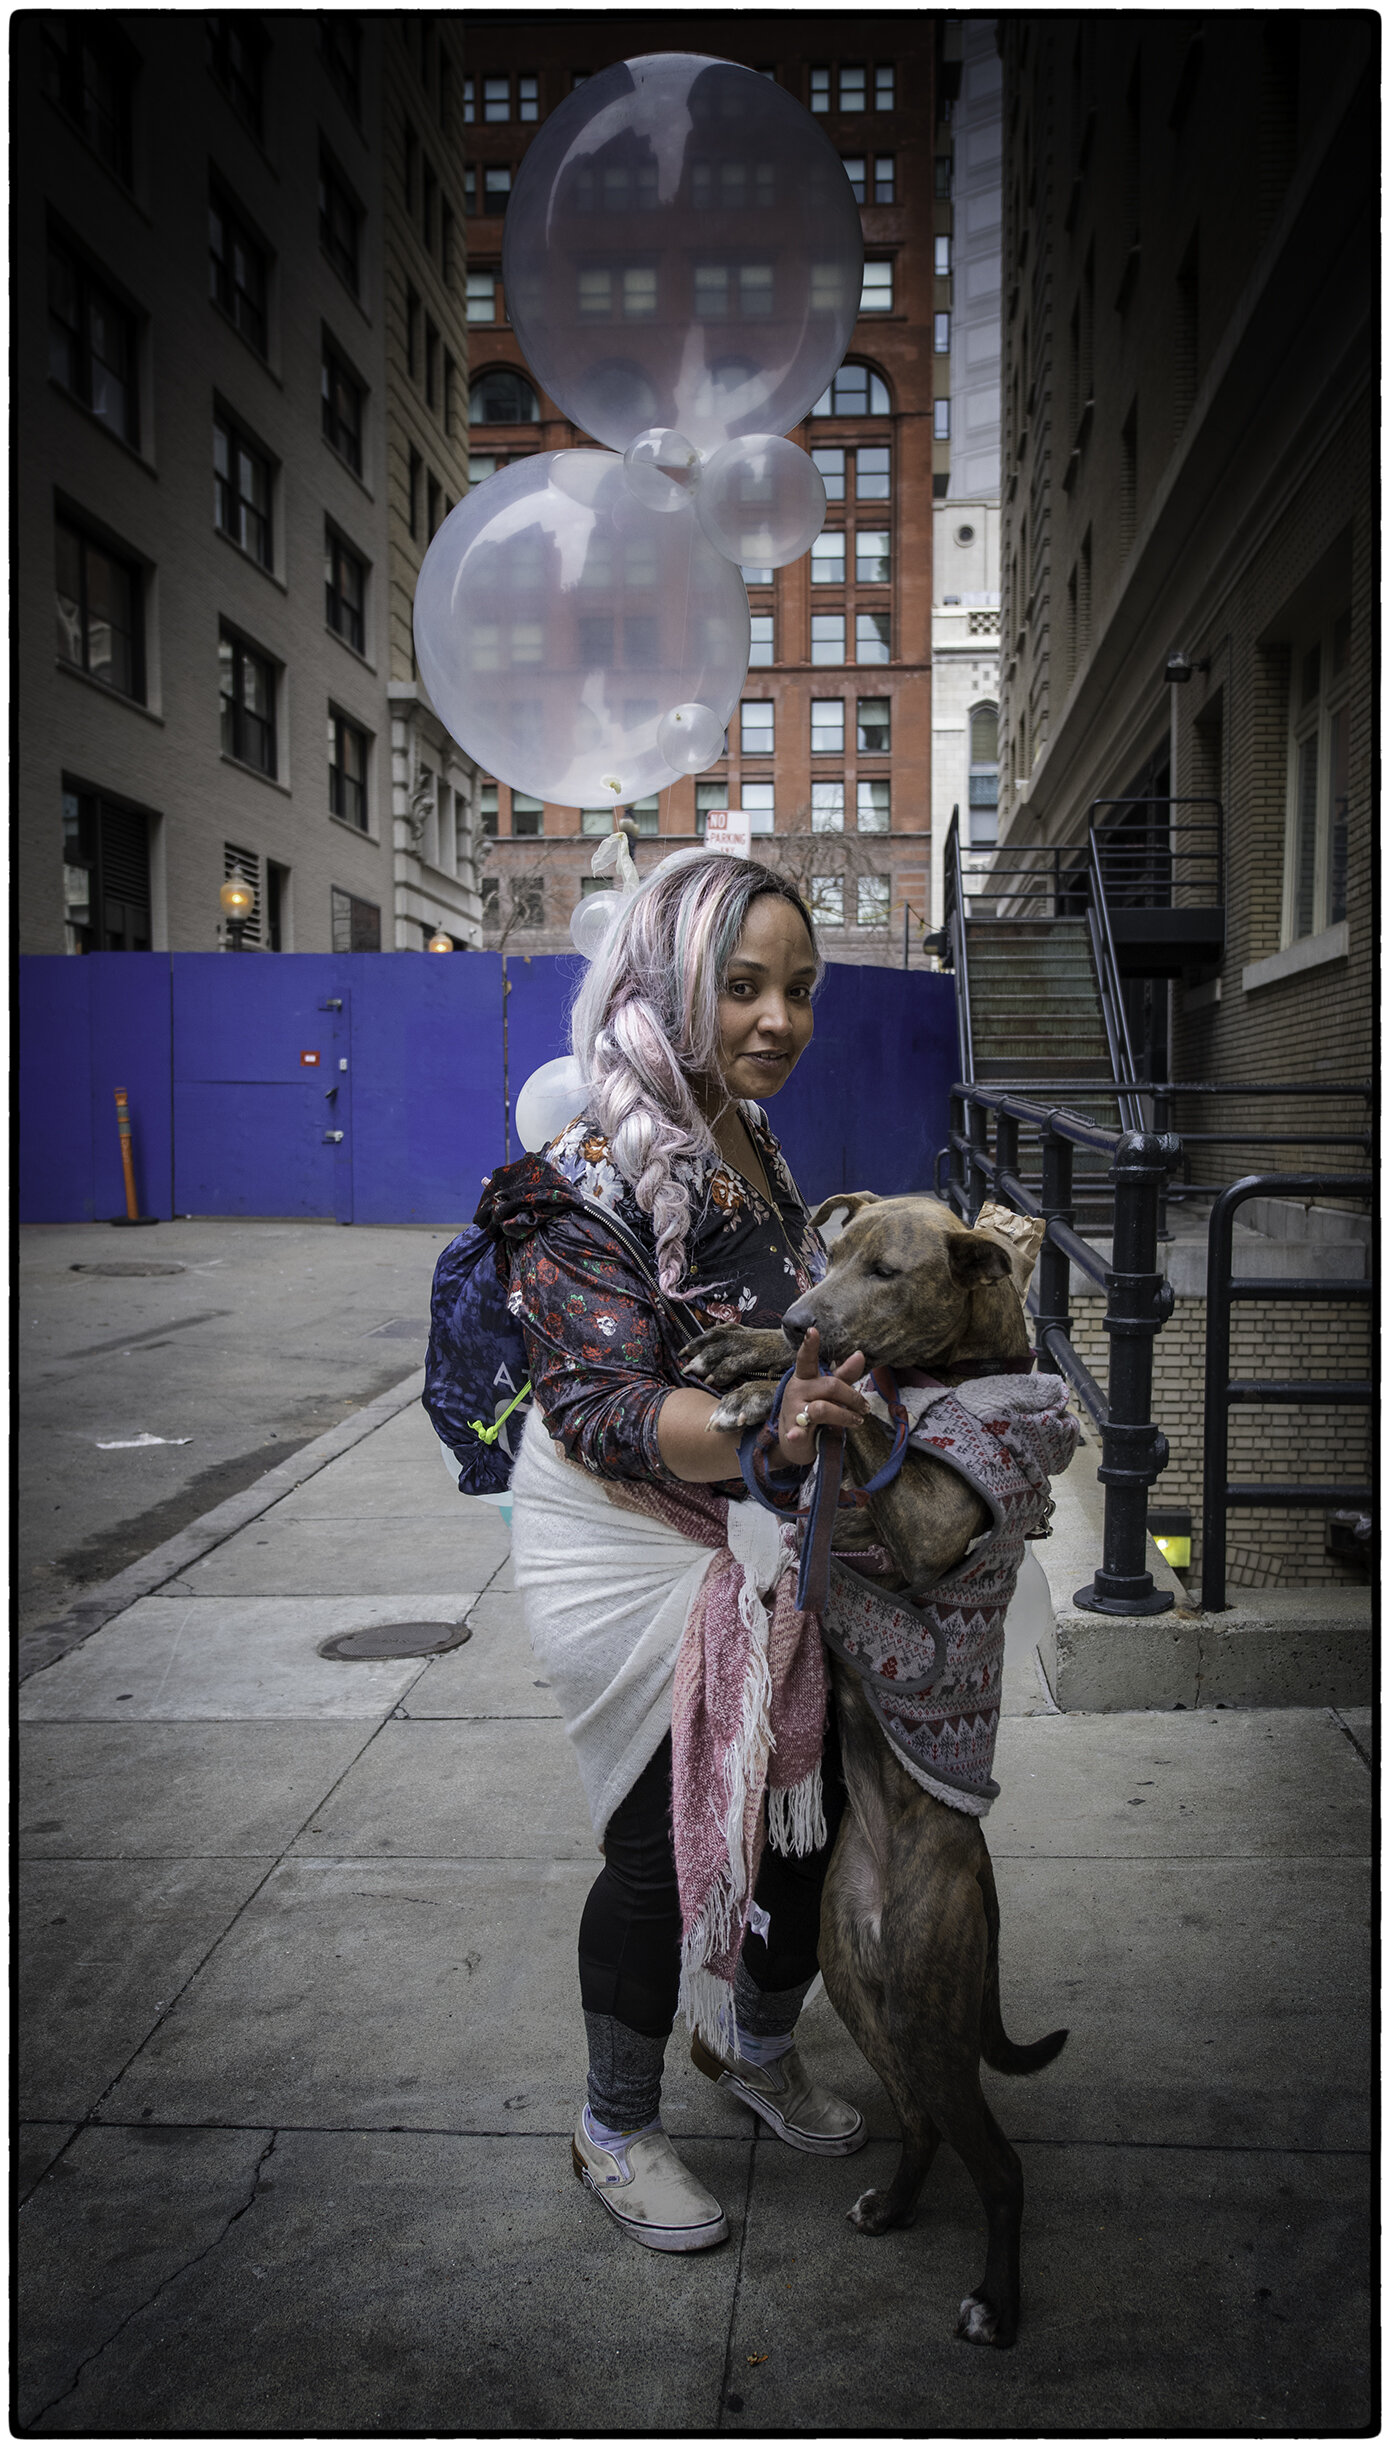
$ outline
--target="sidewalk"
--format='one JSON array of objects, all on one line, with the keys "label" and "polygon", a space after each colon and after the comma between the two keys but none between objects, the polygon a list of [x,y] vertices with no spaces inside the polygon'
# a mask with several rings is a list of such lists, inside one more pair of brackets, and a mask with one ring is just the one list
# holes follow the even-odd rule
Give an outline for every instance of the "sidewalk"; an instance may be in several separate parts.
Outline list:
[{"label": "sidewalk", "polygon": [[[572,2178],[568,2146],[584,2065],[573,1946],[597,1852],[556,1710],[526,1646],[499,1513],[453,1493],[409,1380],[346,1451],[305,1448],[217,1544],[187,1532],[162,1581],[21,1686],[21,1825],[27,1997],[21,2069],[20,2428],[44,2434],[800,2433],[1353,2432],[1374,2417],[1367,2286],[1369,1710],[1056,1715],[1031,1658],[1010,1658],[989,1835],[1002,1898],[1004,2015],[1016,2038],[1072,2026],[1063,2057],[1031,2082],[985,2081],[1026,2174],[1024,2330],[1009,2355],[956,2343],[955,2308],[982,2268],[984,2221],[959,2162],[942,2151],[913,2229],[866,2240],[842,2213],[895,2163],[893,2112],[822,1995],[806,2009],[806,2055],[869,2115],[873,2140],[852,2164],[793,2155],[693,2073],[678,2031],[668,2057],[667,2125],[730,2213],[728,2246],[680,2261],[632,2248]],[[319,1644],[366,1623],[467,1618],[472,1637],[444,1657],[335,1663]]]}]

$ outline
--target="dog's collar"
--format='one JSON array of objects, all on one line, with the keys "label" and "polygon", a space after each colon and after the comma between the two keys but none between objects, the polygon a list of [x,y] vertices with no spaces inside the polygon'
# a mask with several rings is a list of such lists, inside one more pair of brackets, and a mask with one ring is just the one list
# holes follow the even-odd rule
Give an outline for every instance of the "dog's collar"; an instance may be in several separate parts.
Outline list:
[{"label": "dog's collar", "polygon": [[929,1369],[894,1368],[892,1373],[900,1389],[933,1385],[955,1385],[975,1379],[1007,1374],[1027,1374],[1032,1372],[1038,1354],[1031,1350],[1025,1357],[967,1359],[959,1361],[935,1364]]}]

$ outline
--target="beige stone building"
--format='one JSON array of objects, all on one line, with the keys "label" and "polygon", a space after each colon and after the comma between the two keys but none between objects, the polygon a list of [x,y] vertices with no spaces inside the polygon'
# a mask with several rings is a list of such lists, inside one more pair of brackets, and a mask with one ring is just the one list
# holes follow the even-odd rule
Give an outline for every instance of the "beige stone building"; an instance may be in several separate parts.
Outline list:
[{"label": "beige stone building", "polygon": [[[256,888],[247,948],[312,951],[421,943],[436,923],[463,940],[478,915],[467,862],[468,778],[459,761],[424,753],[402,606],[426,527],[465,486],[463,223],[447,126],[462,76],[453,21],[348,13],[190,13],[31,14],[16,21],[12,56],[17,886],[22,950],[113,948],[213,949],[222,939],[218,889],[236,866]],[[411,452],[420,460],[415,539],[409,536]],[[409,371],[409,298],[417,299],[416,371]],[[419,147],[411,188],[407,129]]]}]

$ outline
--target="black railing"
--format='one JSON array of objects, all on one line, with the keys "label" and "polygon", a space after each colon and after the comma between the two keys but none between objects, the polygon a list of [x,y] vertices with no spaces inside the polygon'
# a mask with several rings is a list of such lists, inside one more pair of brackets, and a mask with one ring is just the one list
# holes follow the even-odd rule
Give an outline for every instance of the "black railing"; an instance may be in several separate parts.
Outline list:
[{"label": "black railing", "polygon": [[962,1078],[973,1082],[975,1069],[970,1009],[968,952],[966,937],[966,895],[961,862],[959,808],[953,807],[945,849],[943,873],[943,929],[945,958],[955,973],[959,1068]]},{"label": "black railing", "polygon": [[1098,843],[1105,891],[1114,909],[1217,907],[1224,900],[1222,806],[1217,798],[1130,798],[1095,800],[1090,808],[1090,829]]},{"label": "black railing", "polygon": [[1097,833],[1092,826],[1088,835],[1088,895],[1086,916],[1113,1078],[1120,1088],[1119,1109],[1125,1129],[1142,1130],[1148,1122],[1136,1095],[1125,1093],[1137,1079],[1125,1008],[1121,976],[1113,938]]},{"label": "black railing", "polygon": [[[1094,1081],[1010,1085],[962,1080],[952,1088],[950,1141],[937,1157],[936,1181],[947,1166],[947,1200],[962,1219],[971,1222],[986,1194],[1045,1222],[1045,1234],[1027,1306],[1036,1320],[1038,1348],[1067,1379],[1100,1432],[1105,1506],[1102,1564],[1074,1603],[1093,1611],[1130,1615],[1157,1613],[1172,1604],[1171,1595],[1155,1590],[1146,1558],[1148,1492],[1168,1460],[1167,1440],[1152,1418],[1153,1342],[1174,1308],[1174,1292],[1157,1267],[1163,1193],[1187,1146],[1337,1146],[1369,1152],[1369,1131],[1190,1132],[1111,1130],[1055,1101],[1064,1094],[1095,1094]],[[1365,1083],[1143,1083],[1157,1110],[1169,1113],[1174,1098],[1370,1099]],[[1075,1230],[1073,1163],[1077,1147],[1109,1155],[1115,1229],[1109,1261]],[[1072,1265],[1107,1294],[1103,1325],[1109,1341],[1108,1391],[1101,1388],[1074,1348],[1069,1302]],[[1366,1186],[1364,1176],[1257,1176],[1234,1186],[1192,1185],[1185,1195],[1238,1203],[1234,1192],[1254,1196],[1264,1181],[1316,1183],[1327,1196],[1338,1181]],[[1367,1297],[1363,1286],[1322,1282],[1288,1291],[1276,1279],[1234,1285],[1234,1297]],[[1225,1504],[1203,1519],[1204,1575],[1216,1555],[1224,1588]],[[1040,1161],[1040,1184],[1023,1180],[1020,1133],[1032,1133]],[[1324,1489],[1288,1501],[1337,1505],[1353,1500],[1344,1489]],[[1207,1362],[1223,1371],[1228,1401],[1247,1398],[1229,1390],[1229,1308],[1227,1304],[1225,1356]],[[1227,1487],[1224,1504],[1244,1502],[1248,1491]],[[1288,1398],[1315,1403],[1318,1387]],[[1248,1500],[1281,1502],[1280,1489]]]},{"label": "black railing", "polygon": [[1226,1609],[1226,1544],[1228,1509],[1258,1507],[1320,1509],[1369,1508],[1374,1493],[1369,1485],[1340,1485],[1327,1482],[1234,1482],[1228,1477],[1230,1410],[1236,1404],[1303,1407],[1348,1405],[1371,1407],[1376,1389],[1366,1380],[1232,1379],[1230,1372],[1231,1312],[1234,1301],[1301,1301],[1370,1303],[1373,1288],[1368,1280],[1239,1278],[1233,1274],[1233,1237],[1236,1209],[1255,1196],[1299,1200],[1320,1197],[1370,1199],[1372,1184],[1369,1174],[1306,1173],[1247,1176],[1221,1191],[1209,1221],[1202,1539],[1202,1607],[1208,1613]]}]

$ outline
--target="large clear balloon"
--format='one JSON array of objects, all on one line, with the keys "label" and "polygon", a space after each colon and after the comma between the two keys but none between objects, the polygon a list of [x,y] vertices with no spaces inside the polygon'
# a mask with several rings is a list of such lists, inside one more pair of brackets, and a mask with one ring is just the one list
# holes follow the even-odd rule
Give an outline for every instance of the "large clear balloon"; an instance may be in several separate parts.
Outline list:
[{"label": "large clear balloon", "polygon": [[695,500],[696,514],[705,534],[728,558],[748,566],[783,566],[805,554],[823,526],[826,508],[824,483],[808,452],[775,434],[737,438],[715,452],[704,467]]},{"label": "large clear balloon", "polygon": [[665,788],[684,768],[673,765],[659,743],[661,721],[673,708],[698,702],[723,727],[738,700],[749,661],[749,605],[740,572],[708,542],[689,507],[667,515],[637,500],[619,456],[577,449],[529,457],[487,479],[450,513],[430,544],[417,585],[414,619],[418,668],[436,712],[457,741],[485,772],[528,794],[565,806],[614,806]]},{"label": "large clear balloon", "polygon": [[602,949],[612,926],[618,917],[624,897],[615,889],[587,895],[579,900],[570,916],[569,931],[574,948],[587,960],[593,961]]},{"label": "large clear balloon", "polygon": [[588,1090],[579,1066],[572,1057],[562,1057],[545,1064],[529,1076],[517,1096],[514,1117],[517,1138],[529,1153],[537,1153],[583,1111]]},{"label": "large clear balloon", "polygon": [[564,413],[589,434],[621,451],[646,428],[674,428],[705,453],[738,434],[787,434],[812,407],[842,360],[859,308],[863,251],[859,212],[841,162],[821,128],[787,91],[747,67],[696,55],[669,52],[613,64],[578,87],[539,129],[526,154],[507,209],[503,271],[509,313],[529,365]]}]

